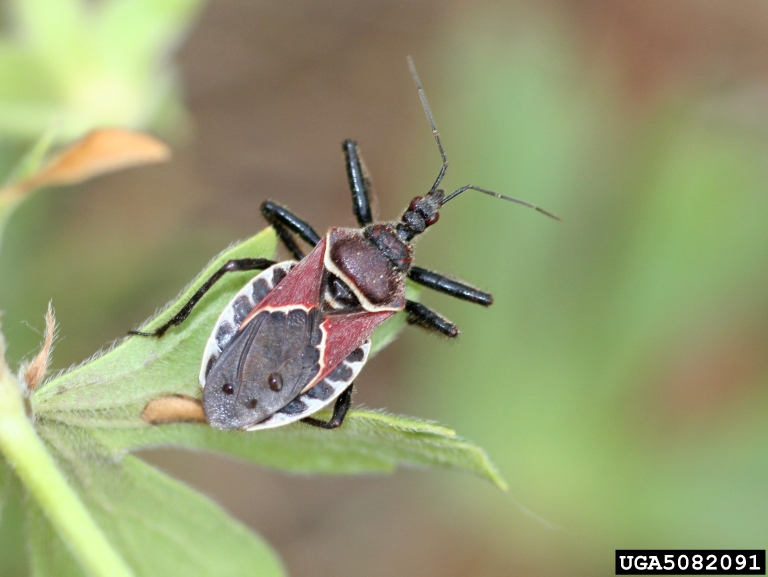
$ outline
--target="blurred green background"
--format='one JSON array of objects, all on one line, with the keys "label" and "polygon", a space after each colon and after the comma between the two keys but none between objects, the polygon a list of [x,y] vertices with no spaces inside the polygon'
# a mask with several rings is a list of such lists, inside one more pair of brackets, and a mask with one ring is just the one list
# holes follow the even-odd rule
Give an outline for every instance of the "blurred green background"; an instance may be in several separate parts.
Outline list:
[{"label": "blurred green background", "polygon": [[[6,2],[0,50],[0,167],[9,167],[25,147],[52,125],[63,140],[96,124],[149,128],[174,144],[172,163],[112,175],[73,190],[46,190],[21,207],[11,222],[0,255],[0,306],[10,362],[16,363],[38,350],[47,302],[52,299],[60,327],[53,368],[66,368],[119,337],[176,294],[219,249],[264,227],[257,206],[267,197],[286,204],[322,229],[353,224],[340,146],[343,138],[357,138],[373,176],[379,218],[395,218],[413,196],[427,191],[440,162],[404,59],[414,56],[451,161],[446,188],[472,183],[532,201],[564,217],[562,224],[470,191],[444,208],[439,225],[418,244],[417,263],[466,279],[496,295],[488,311],[430,293],[425,300],[460,325],[464,334],[454,343],[411,329],[368,365],[358,382],[357,403],[441,421],[486,448],[512,486],[508,496],[474,478],[443,472],[403,471],[390,478],[295,478],[216,457],[165,451],[145,452],[144,457],[211,495],[274,544],[292,575],[612,575],[614,548],[765,548],[768,535],[768,225],[768,8],[764,2],[716,0],[563,0],[500,2],[406,0],[310,2],[168,1],[61,2],[61,13],[47,13],[39,0]],[[24,574],[12,507],[0,527],[0,573]]]}]

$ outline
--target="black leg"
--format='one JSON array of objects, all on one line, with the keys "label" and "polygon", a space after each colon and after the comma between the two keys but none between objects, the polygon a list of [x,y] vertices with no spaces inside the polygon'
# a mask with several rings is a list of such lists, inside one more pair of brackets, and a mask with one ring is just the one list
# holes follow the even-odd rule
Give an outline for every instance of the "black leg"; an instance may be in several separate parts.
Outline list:
[{"label": "black leg", "polygon": [[345,389],[337,399],[335,403],[332,416],[329,421],[324,421],[311,417],[307,417],[300,420],[305,423],[314,426],[327,429],[333,429],[338,428],[342,424],[351,404],[352,395],[354,384],[353,382],[347,389]]},{"label": "black leg", "polygon": [[458,327],[431,309],[420,303],[408,300],[406,303],[405,310],[408,314],[407,323],[414,324],[426,329],[435,331],[445,336],[452,338],[458,336],[459,332]]},{"label": "black leg", "polygon": [[449,295],[467,301],[485,306],[490,306],[493,301],[492,294],[484,292],[461,281],[451,279],[439,273],[434,272],[415,266],[410,269],[408,276],[411,280],[426,287]]},{"label": "black leg", "polygon": [[305,256],[294,240],[292,233],[296,234],[303,240],[313,247],[319,243],[321,238],[315,230],[307,223],[295,215],[287,209],[277,204],[270,201],[264,201],[261,206],[261,211],[264,217],[267,221],[276,231],[278,235],[286,247],[294,256],[298,260],[302,260]]},{"label": "black leg", "polygon": [[348,139],[344,141],[343,146],[345,157],[349,184],[352,195],[353,205],[353,211],[360,227],[364,227],[373,223],[373,217],[370,202],[370,196],[371,184],[369,175],[358,149],[356,142]]},{"label": "black leg", "polygon": [[172,326],[176,326],[182,323],[189,315],[194,307],[211,287],[226,274],[232,272],[255,270],[263,270],[275,264],[275,261],[261,258],[244,259],[230,260],[208,279],[205,283],[190,299],[179,311],[179,312],[166,323],[153,332],[149,333],[138,331],[128,331],[132,335],[162,337],[165,332]]}]

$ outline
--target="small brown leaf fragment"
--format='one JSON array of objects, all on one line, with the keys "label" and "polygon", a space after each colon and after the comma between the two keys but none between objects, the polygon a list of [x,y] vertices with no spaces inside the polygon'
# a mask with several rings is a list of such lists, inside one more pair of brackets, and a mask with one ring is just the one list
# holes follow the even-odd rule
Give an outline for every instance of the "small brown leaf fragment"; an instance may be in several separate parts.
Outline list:
[{"label": "small brown leaf fragment", "polygon": [[28,392],[34,390],[42,381],[50,364],[51,352],[55,329],[55,320],[50,303],[46,314],[46,326],[43,344],[40,351],[32,361],[22,367],[23,381],[27,387]]},{"label": "small brown leaf fragment", "polygon": [[141,416],[143,420],[151,424],[164,424],[178,422],[206,422],[204,414],[200,400],[184,395],[170,395],[163,397],[158,397],[149,402],[143,411]]},{"label": "small brown leaf fragment", "polygon": [[166,144],[154,137],[147,134],[123,129],[99,129],[91,132],[56,155],[36,174],[17,185],[27,189],[45,186],[74,184],[107,173],[130,167],[166,161],[170,156],[170,149]]},{"label": "small brown leaf fragment", "polygon": [[0,189],[0,207],[15,202],[34,189],[47,186],[75,184],[100,175],[130,167],[167,161],[171,154],[170,149],[166,144],[150,135],[123,129],[99,129],[91,132],[50,159],[38,172],[27,178],[6,186]]}]

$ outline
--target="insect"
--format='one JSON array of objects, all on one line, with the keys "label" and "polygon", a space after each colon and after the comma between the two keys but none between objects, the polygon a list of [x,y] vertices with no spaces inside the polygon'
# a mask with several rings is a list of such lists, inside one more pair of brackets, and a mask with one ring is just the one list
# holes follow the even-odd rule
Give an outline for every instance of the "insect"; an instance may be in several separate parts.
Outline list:
[{"label": "insect", "polygon": [[[425,95],[411,58],[407,60],[443,163],[434,184],[425,195],[415,197],[397,222],[374,222],[369,197],[371,183],[355,141],[345,140],[343,147],[354,212],[360,229],[332,228],[322,238],[308,223],[278,204],[266,200],[260,207],[263,215],[296,260],[277,262],[260,258],[231,260],[215,273],[168,322],[152,333],[132,332],[137,335],[161,337],[169,328],[181,324],[204,294],[225,274],[237,271],[262,270],[242,289],[222,312],[205,347],[199,380],[203,390],[202,403],[207,422],[220,429],[258,430],[280,426],[300,420],[311,425],[331,429],[341,425],[350,406],[354,380],[368,359],[373,331],[393,314],[405,310],[409,322],[453,339],[460,332],[454,324],[426,306],[405,298],[405,278],[431,289],[483,306],[492,304],[492,295],[461,281],[412,265],[414,240],[438,221],[440,208],[463,192],[473,190],[527,206],[553,218],[558,217],[532,204],[472,185],[465,185],[447,195],[439,186],[447,170],[448,162]],[[310,415],[334,402],[332,417],[326,422]],[[301,250],[296,237],[313,247],[308,256]]]}]

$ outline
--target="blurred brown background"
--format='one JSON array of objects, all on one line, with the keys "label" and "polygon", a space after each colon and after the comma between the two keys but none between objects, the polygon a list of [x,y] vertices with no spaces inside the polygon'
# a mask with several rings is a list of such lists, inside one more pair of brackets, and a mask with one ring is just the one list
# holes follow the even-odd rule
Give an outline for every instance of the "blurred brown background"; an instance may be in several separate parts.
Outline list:
[{"label": "blurred brown background", "polygon": [[426,299],[465,329],[457,343],[447,343],[412,328],[369,364],[358,381],[357,404],[439,420],[486,448],[512,486],[508,495],[461,473],[402,471],[388,478],[298,478],[211,456],[165,451],[146,452],[145,458],[208,494],[268,539],[294,575],[611,575],[615,547],[765,547],[768,500],[765,415],[768,366],[768,228],[765,223],[768,86],[768,6],[765,2],[715,0],[488,2],[375,1],[293,2],[214,0],[208,5],[177,55],[192,129],[172,137],[176,156],[170,164],[108,176],[71,194],[43,193],[23,208],[10,226],[0,266],[13,274],[0,292],[10,359],[16,361],[36,350],[47,300],[54,301],[62,337],[53,356],[56,368],[80,361],[164,305],[219,249],[264,227],[258,205],[267,197],[285,204],[323,230],[332,225],[354,226],[340,146],[344,137],[358,140],[373,177],[379,218],[393,218],[433,181],[440,164],[404,58],[410,53],[417,64],[451,163],[447,188],[470,182],[529,200],[565,217],[562,224],[469,193],[446,208],[440,225],[419,244],[418,263],[462,277],[495,293],[496,305],[488,311],[432,295]]}]

